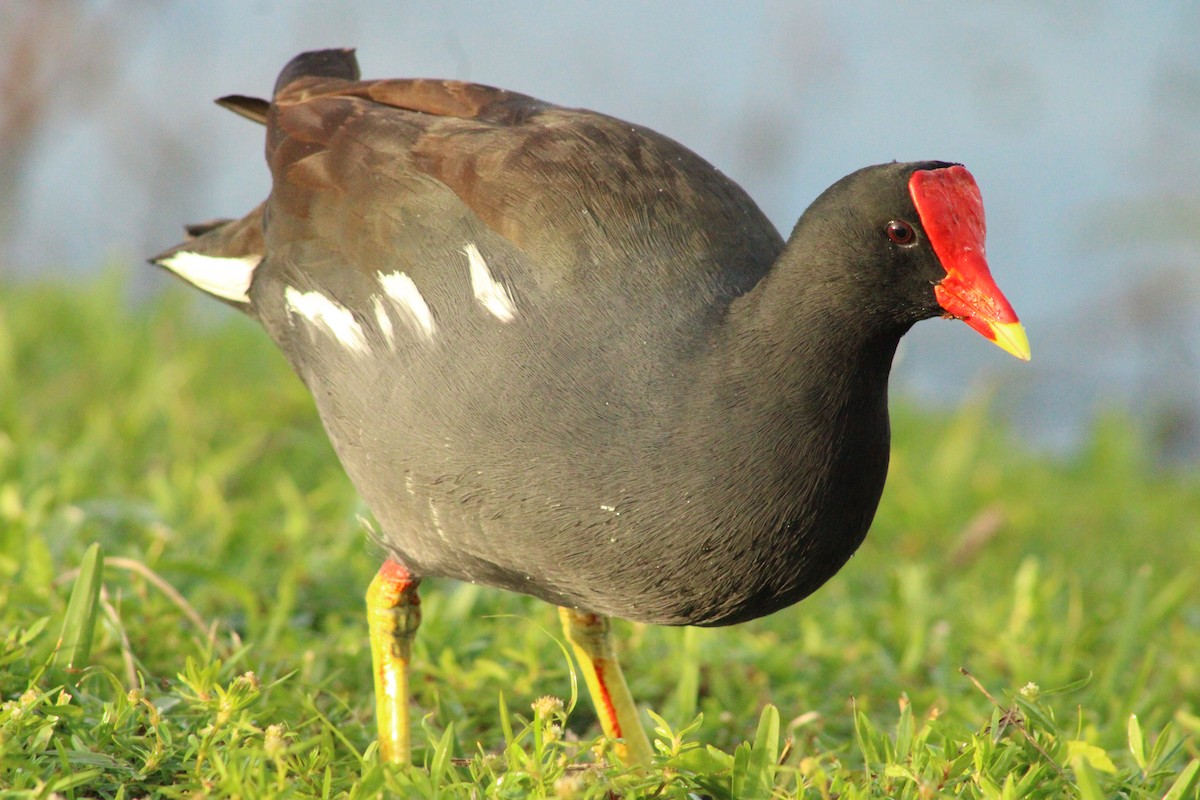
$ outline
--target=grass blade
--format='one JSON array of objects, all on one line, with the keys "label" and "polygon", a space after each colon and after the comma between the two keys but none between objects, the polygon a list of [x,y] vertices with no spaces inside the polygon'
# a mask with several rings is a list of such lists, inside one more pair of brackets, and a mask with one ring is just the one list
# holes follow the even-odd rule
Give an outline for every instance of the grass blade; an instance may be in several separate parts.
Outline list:
[{"label": "grass blade", "polygon": [[53,663],[54,667],[75,670],[83,668],[89,661],[94,632],[100,609],[99,599],[103,573],[103,553],[99,543],[92,543],[84,554],[70,597],[60,636],[60,641]]},{"label": "grass blade", "polygon": [[1198,773],[1200,773],[1200,760],[1194,758],[1183,771],[1163,797],[1163,800],[1183,800],[1192,788]]},{"label": "grass blade", "polygon": [[1073,768],[1076,780],[1076,784],[1081,800],[1105,800],[1105,796],[1100,786],[1096,773],[1086,759],[1081,757],[1073,761]]},{"label": "grass blade", "polygon": [[1147,768],[1147,763],[1145,749],[1144,737],[1138,720],[1136,714],[1130,714],[1127,727],[1127,735],[1129,748],[1135,762],[1144,775]]},{"label": "grass blade", "polygon": [[735,753],[732,788],[734,797],[769,800],[773,792],[779,748],[779,713],[775,706],[767,704],[761,715],[753,746],[745,744],[739,745]]}]

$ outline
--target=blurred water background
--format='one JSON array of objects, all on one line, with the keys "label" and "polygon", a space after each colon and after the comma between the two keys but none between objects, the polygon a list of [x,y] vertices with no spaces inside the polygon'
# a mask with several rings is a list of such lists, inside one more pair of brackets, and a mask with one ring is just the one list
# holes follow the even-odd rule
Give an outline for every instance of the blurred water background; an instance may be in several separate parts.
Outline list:
[{"label": "blurred water background", "polygon": [[1022,365],[959,325],[923,323],[905,340],[893,387],[917,404],[951,407],[967,397],[987,395],[1021,435],[1038,447],[1069,453],[1100,413],[1128,412],[1144,427],[1161,465],[1195,464],[1200,458],[1200,3],[1179,0],[1142,4],[1061,0],[1057,2],[672,2],[320,2],[316,0],[0,0],[0,282],[65,276],[86,289],[88,276],[116,264],[130,272],[132,301],[170,286],[170,279],[141,264],[145,256],[179,240],[182,223],[245,213],[269,190],[260,129],[212,105],[211,99],[232,92],[266,97],[282,64],[302,49],[357,46],[365,77],[449,77],[499,85],[565,105],[591,108],[650,126],[688,145],[743,185],[785,234],[808,203],[831,182],[858,167],[883,161],[937,158],[965,162],[983,188],[989,223],[988,253],[993,272],[1029,330],[1035,360]]}]

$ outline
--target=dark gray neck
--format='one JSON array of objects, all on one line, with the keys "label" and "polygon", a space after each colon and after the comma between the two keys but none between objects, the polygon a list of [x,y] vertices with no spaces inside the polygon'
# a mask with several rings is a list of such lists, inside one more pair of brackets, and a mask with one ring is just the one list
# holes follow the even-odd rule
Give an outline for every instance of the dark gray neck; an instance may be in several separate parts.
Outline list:
[{"label": "dark gray neck", "polygon": [[[741,608],[779,609],[804,597],[833,575],[859,546],[873,518],[886,477],[890,440],[886,393],[891,363],[903,329],[874,330],[847,299],[818,280],[803,282],[802,275],[773,273],[731,307],[723,337],[707,365],[716,391],[702,392],[692,426],[720,425],[727,435],[695,440],[720,450],[692,453],[723,507],[707,509],[706,529],[721,532],[711,546],[727,550],[731,556],[723,561],[741,572],[727,576],[730,595],[743,597]],[[776,553],[773,563],[747,563],[736,554],[751,551]],[[734,611],[708,625],[740,621]]]},{"label": "dark gray neck", "polygon": [[813,237],[794,235],[775,266],[752,291],[731,303],[719,348],[726,402],[752,413],[791,418],[803,434],[806,421],[819,430],[833,420],[832,436],[844,435],[847,428],[886,424],[887,384],[893,358],[901,336],[912,326],[885,319],[849,276],[856,273],[854,265],[824,262],[829,256],[808,243]]}]

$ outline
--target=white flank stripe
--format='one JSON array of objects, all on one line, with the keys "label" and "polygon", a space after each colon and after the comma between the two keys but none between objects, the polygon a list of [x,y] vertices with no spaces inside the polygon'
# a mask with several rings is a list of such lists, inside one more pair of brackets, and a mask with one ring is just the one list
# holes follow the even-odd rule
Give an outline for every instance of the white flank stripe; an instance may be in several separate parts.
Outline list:
[{"label": "white flank stripe", "polygon": [[248,292],[255,270],[262,260],[261,254],[242,257],[215,257],[187,251],[179,251],[159,263],[165,267],[202,290],[218,297],[235,302],[249,303]]},{"label": "white flank stripe", "polygon": [[367,352],[367,343],[361,327],[350,311],[316,291],[302,292],[292,287],[286,287],[285,298],[288,309],[301,315],[314,324],[322,325],[340,342],[348,348],[357,352]]},{"label": "white flank stripe", "polygon": [[386,275],[380,273],[379,281],[388,297],[395,301],[397,308],[402,311],[404,316],[428,338],[432,338],[436,328],[430,309],[410,276],[403,272],[397,272]]},{"label": "white flank stripe", "polygon": [[379,295],[372,295],[374,311],[379,328],[386,340],[390,348],[394,345],[394,330],[391,318],[383,304],[382,299]]},{"label": "white flank stripe", "polygon": [[500,321],[505,322],[511,321],[516,315],[515,304],[503,284],[494,279],[480,251],[474,243],[468,243],[463,251],[468,258],[471,282],[475,298],[487,310]]}]

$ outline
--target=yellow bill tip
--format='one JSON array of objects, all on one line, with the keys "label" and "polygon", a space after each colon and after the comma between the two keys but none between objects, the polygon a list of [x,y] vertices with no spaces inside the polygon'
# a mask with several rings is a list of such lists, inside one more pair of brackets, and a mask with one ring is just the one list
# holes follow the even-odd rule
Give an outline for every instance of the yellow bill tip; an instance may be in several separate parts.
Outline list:
[{"label": "yellow bill tip", "polygon": [[1024,361],[1031,361],[1031,350],[1026,332],[1020,322],[1003,323],[999,322],[989,322],[988,326],[994,335],[993,341],[998,346],[1012,355]]}]

